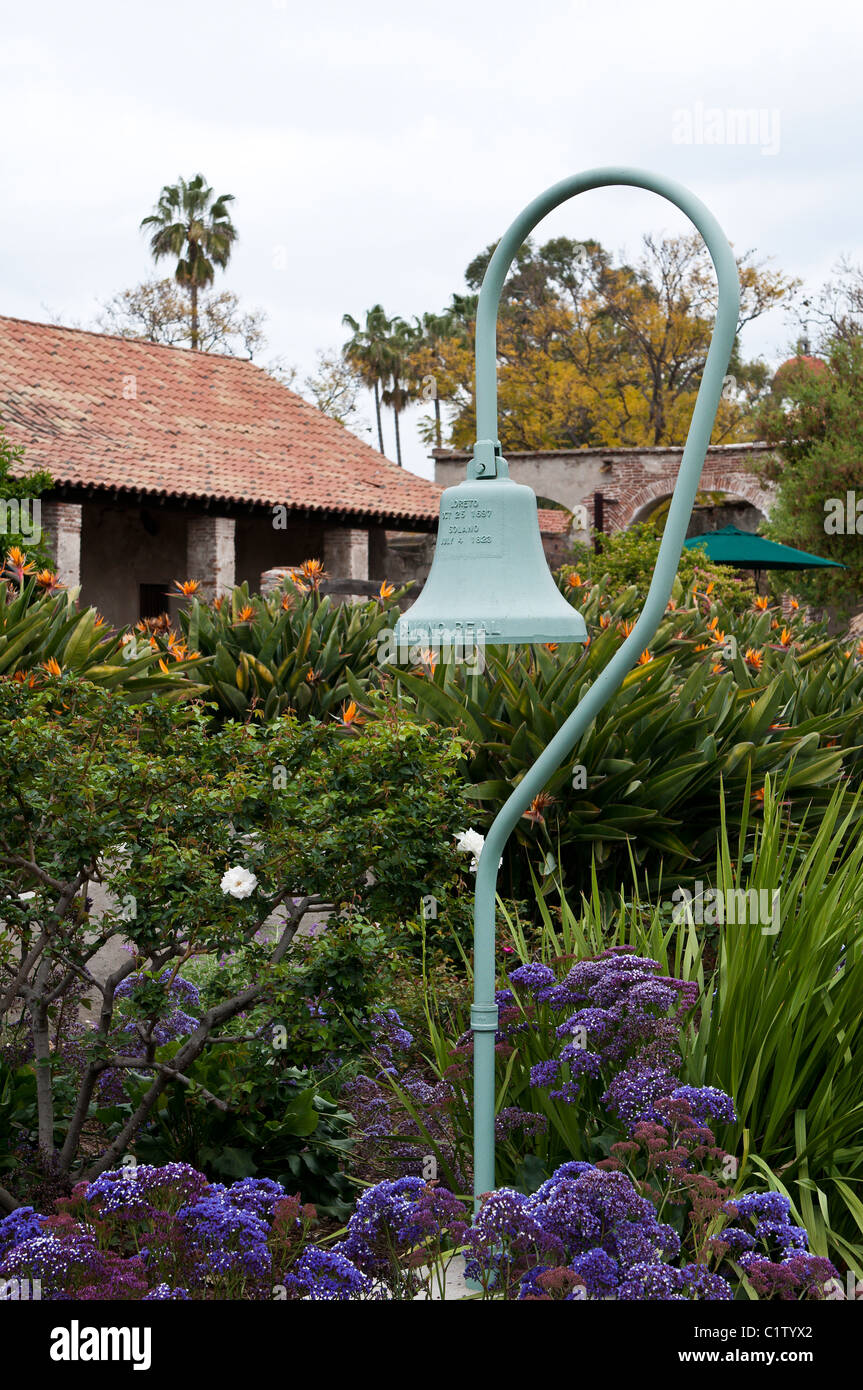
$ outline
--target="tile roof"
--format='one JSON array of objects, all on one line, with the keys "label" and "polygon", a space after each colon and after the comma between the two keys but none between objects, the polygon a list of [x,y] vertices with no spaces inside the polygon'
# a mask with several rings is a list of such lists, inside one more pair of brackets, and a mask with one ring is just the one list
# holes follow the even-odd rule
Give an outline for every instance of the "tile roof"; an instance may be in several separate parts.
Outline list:
[{"label": "tile roof", "polygon": [[354,515],[427,527],[437,519],[440,487],[390,462],[370,446],[249,361],[0,316],[0,416],[13,443],[24,445],[26,468],[45,467],[60,485],[239,504],[283,504],[298,511]]}]

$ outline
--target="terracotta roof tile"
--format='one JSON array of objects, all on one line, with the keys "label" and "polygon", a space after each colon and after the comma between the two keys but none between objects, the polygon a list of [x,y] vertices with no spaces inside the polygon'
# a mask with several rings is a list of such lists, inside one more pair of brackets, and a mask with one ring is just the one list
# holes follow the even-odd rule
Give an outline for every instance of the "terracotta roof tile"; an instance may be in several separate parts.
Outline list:
[{"label": "terracotta roof tile", "polygon": [[26,468],[46,467],[58,484],[110,490],[122,489],[181,498],[266,505],[283,504],[294,510],[379,517],[383,521],[427,524],[437,519],[440,488],[399,467],[250,362],[0,316],[0,413],[13,443],[24,445]]}]

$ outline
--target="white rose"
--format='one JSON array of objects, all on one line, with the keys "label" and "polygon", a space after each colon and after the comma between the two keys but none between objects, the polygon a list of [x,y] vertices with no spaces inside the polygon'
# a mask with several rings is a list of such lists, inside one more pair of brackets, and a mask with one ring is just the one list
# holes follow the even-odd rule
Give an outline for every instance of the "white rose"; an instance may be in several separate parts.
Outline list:
[{"label": "white rose", "polygon": [[254,891],[257,885],[257,880],[256,876],[241,866],[233,866],[226,871],[221,880],[220,885],[223,892],[239,899],[248,898]]}]

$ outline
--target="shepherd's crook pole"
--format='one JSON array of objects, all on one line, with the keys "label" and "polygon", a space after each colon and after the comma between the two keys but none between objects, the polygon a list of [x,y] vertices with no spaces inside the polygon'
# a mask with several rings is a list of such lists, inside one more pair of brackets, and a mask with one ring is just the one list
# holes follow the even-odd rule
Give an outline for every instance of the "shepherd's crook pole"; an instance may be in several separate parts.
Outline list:
[{"label": "shepherd's crook pole", "polygon": [[495,1000],[495,902],[499,862],[509,837],[522,815],[620,684],[658,630],[671,593],[737,329],[739,305],[739,281],[733,252],[716,220],[699,199],[671,180],[643,171],[614,167],[588,171],[552,186],[524,209],[502,238],[487,268],[479,298],[476,329],[476,379],[477,439],[497,447],[496,322],[502,287],[516,252],[540,220],[564,201],[587,190],[619,184],[655,192],[680,208],[698,229],[712,258],[718,281],[718,308],[714,330],[655,567],[643,608],[634,628],[495,817],[479,859],[476,880],[474,916],[474,1001],[470,1015],[474,1040],[474,1194],[476,1203],[495,1186],[495,1036],[499,1016]]}]

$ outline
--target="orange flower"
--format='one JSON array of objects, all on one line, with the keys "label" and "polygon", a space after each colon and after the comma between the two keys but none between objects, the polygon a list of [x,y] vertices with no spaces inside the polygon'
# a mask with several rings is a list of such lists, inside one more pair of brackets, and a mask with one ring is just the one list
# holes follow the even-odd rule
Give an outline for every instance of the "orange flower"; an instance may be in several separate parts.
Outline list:
[{"label": "orange flower", "polygon": [[599,619],[599,624],[601,629],[607,629],[610,625],[610,616],[605,613],[601,613]]},{"label": "orange flower", "polygon": [[568,587],[573,588],[583,586],[584,582],[578,572],[573,572],[568,575],[566,582]]},{"label": "orange flower", "polygon": [[281,603],[281,608],[285,611],[290,611],[293,606],[293,597],[287,593],[282,596]]},{"label": "orange flower", "polygon": [[305,679],[307,683],[314,684],[319,678],[319,674],[314,669],[310,669],[307,673]]},{"label": "orange flower", "polygon": [[645,665],[650,663],[653,659],[652,655],[649,650],[644,649],[638,659],[637,665]]},{"label": "orange flower", "polygon": [[184,596],[189,597],[195,595],[200,588],[200,581],[192,579],[181,581],[174,581],[177,591]]},{"label": "orange flower", "polygon": [[771,630],[775,630],[779,628],[779,622],[775,617],[771,622]]},{"label": "orange flower", "polygon": [[26,560],[26,555],[18,546],[11,546],[6,557],[5,568],[21,583],[25,575],[33,572],[35,566]]},{"label": "orange flower", "polygon": [[94,621],[94,628],[98,629],[106,625],[106,620],[104,616],[97,612]]},{"label": "orange flower", "polygon": [[708,629],[716,630],[718,628],[718,624],[719,620],[718,616],[714,615],[714,617],[708,621],[707,625]]},{"label": "orange flower", "polygon": [[420,650],[419,659],[422,665],[416,669],[415,673],[419,674],[423,674],[427,672],[433,675],[438,661],[437,653],[433,650],[428,648]]},{"label": "orange flower", "polygon": [[254,608],[250,605],[244,605],[240,610],[238,614],[237,621],[242,622],[252,621],[254,618]]},{"label": "orange flower", "polygon": [[59,587],[63,587],[59,583],[57,574],[49,569],[42,569],[36,575],[36,581],[39,586],[47,590],[52,590]]},{"label": "orange flower", "polygon": [[342,722],[347,726],[354,724],[360,724],[364,722],[364,718],[359,714],[357,703],[352,699],[349,703],[343,703],[341,712]]},{"label": "orange flower", "polygon": [[792,632],[788,628],[783,626],[780,636],[780,641],[782,646],[786,647],[790,645],[792,638]]},{"label": "orange flower", "polygon": [[544,822],[546,809],[553,803],[555,799],[550,793],[544,792],[540,792],[532,801],[529,807],[523,814],[523,818],[529,819],[535,824],[539,824]]},{"label": "orange flower", "polygon": [[724,644],[725,640],[725,633],[716,627],[710,629],[710,640],[716,644]]},{"label": "orange flower", "polygon": [[224,601],[224,595],[219,595],[213,599],[213,606],[216,611],[221,611]]},{"label": "orange flower", "polygon": [[395,591],[395,587],[384,580],[380,586],[378,598],[383,601],[390,598]]},{"label": "orange flower", "polygon": [[755,608],[760,611],[766,611],[769,606],[769,598],[766,596],[756,596],[754,603]]},{"label": "orange flower", "polygon": [[760,670],[763,665],[763,657],[762,653],[750,647],[746,649],[745,657],[745,661],[756,671]]},{"label": "orange flower", "polygon": [[762,788],[758,789],[753,792],[753,798],[760,803],[763,803],[765,795],[765,790],[762,786]]},{"label": "orange flower", "polygon": [[795,598],[791,598],[790,603],[790,607],[791,611],[795,611],[799,610],[799,601]]},{"label": "orange flower", "polygon": [[163,658],[159,658],[158,664],[160,668],[165,675],[169,674],[169,668],[167,664]]},{"label": "orange flower", "polygon": [[543,646],[548,652],[552,654],[556,653],[559,649],[559,644],[556,642],[551,642],[543,644]]},{"label": "orange flower", "polygon": [[672,597],[668,601],[666,608],[666,611],[671,612],[675,612],[677,608],[676,602]]},{"label": "orange flower", "polygon": [[721,662],[717,662],[712,666],[711,670],[713,674],[722,673],[724,669]]},{"label": "orange flower", "polygon": [[62,674],[60,665],[54,657],[49,657],[46,661],[42,663],[43,668],[52,676],[59,676]]},{"label": "orange flower", "polygon": [[33,688],[35,684],[35,679],[34,675],[20,669],[15,671],[13,678],[15,682],[27,684],[29,688]]},{"label": "orange flower", "polygon": [[328,577],[321,561],[316,559],[310,559],[304,561],[300,567],[301,572],[305,580],[309,582],[316,592],[319,588],[321,582]]},{"label": "orange flower", "polygon": [[709,650],[709,644],[705,643],[695,645],[694,652],[699,652]]},{"label": "orange flower", "polygon": [[628,620],[624,620],[618,623],[618,629],[625,638],[629,636],[633,630],[634,626],[634,623]]},{"label": "orange flower", "polygon": [[302,578],[297,571],[292,569],[289,573],[288,577],[294,585],[297,590],[302,593],[309,593],[309,586],[305,584]]}]

